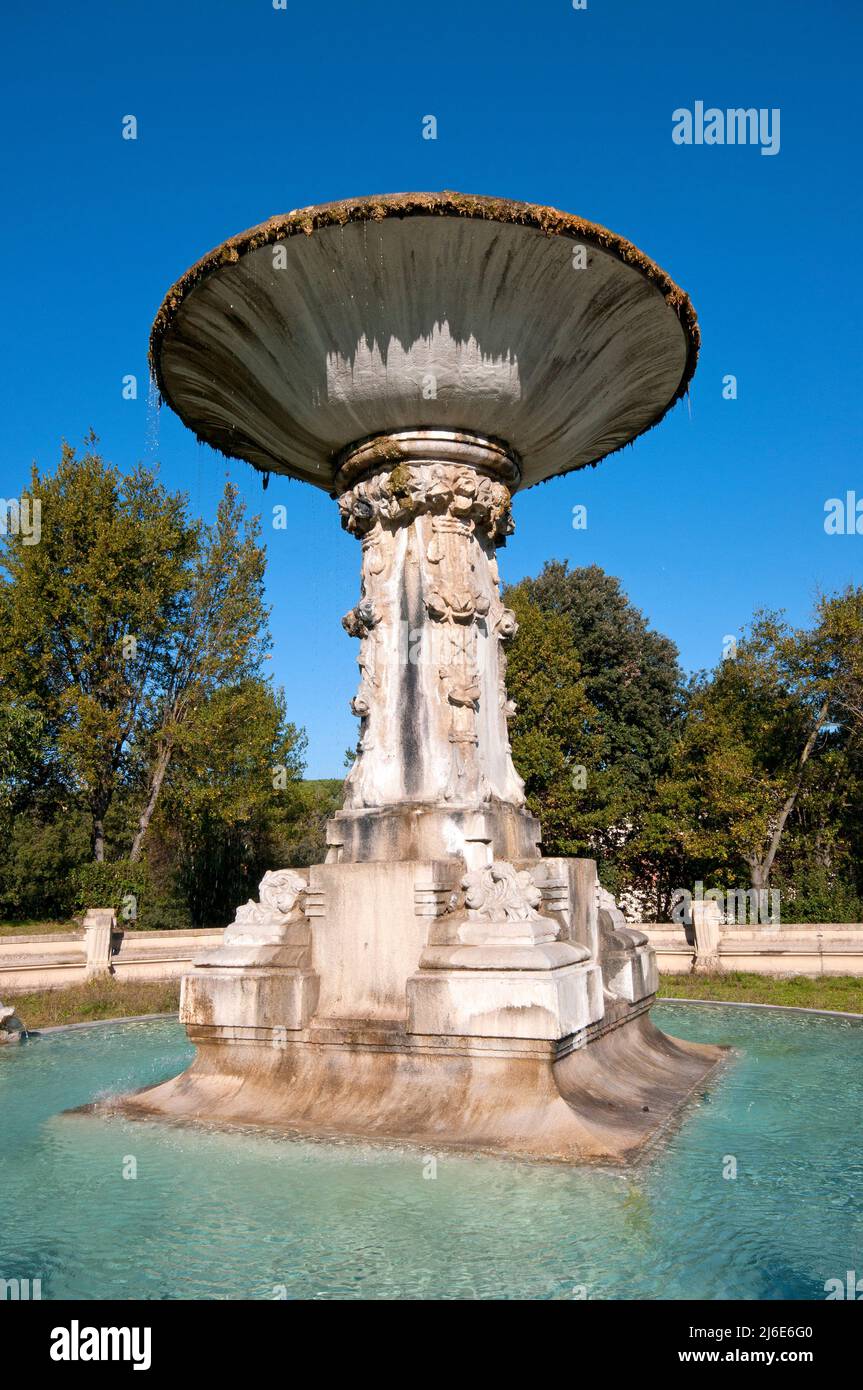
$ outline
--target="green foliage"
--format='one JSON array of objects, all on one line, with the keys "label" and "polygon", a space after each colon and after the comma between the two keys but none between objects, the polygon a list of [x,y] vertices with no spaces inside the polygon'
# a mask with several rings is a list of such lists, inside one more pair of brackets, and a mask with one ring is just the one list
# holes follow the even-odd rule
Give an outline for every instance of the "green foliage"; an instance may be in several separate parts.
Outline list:
[{"label": "green foliage", "polygon": [[100,862],[92,861],[79,866],[73,875],[75,912],[79,914],[91,907],[111,907],[117,914],[118,924],[126,929],[144,929],[155,924],[150,881],[146,863],[132,863],[127,859]]},{"label": "green foliage", "polygon": [[[628,850],[670,754],[680,701],[680,676],[674,644],[652,630],[622,592],[619,582],[595,566],[570,571],[566,562],[548,561],[540,576],[506,589],[506,601],[517,613],[522,627],[513,647],[507,686],[519,709],[511,728],[515,764],[526,780],[529,803],[543,823],[545,853],[590,854],[597,858],[605,880],[615,891],[638,877],[639,865],[631,863]],[[579,766],[585,767],[587,786],[580,790],[573,781]]]},{"label": "green foliage", "polygon": [[796,923],[863,923],[863,899],[852,882],[838,879],[830,869],[822,865],[810,865],[795,871],[792,865],[787,873],[777,873],[775,882],[781,893],[781,910],[784,921]]},{"label": "green foliage", "polygon": [[167,492],[151,470],[139,466],[126,478],[94,453],[95,438],[90,436],[80,457],[66,444],[55,474],[42,474],[34,464],[29,493],[41,501],[41,540],[29,546],[15,533],[3,537],[0,564],[7,578],[0,586],[0,678],[7,695],[44,720],[55,771],[66,791],[77,796],[91,815],[95,858],[104,850],[104,820],[119,778],[129,765],[130,748],[143,707],[164,664],[165,636],[176,625],[187,568],[197,547],[197,525],[187,521],[184,498]]},{"label": "green foliage", "polygon": [[[863,588],[820,599],[811,629],[792,630],[777,614],[759,613],[729,659],[682,685],[673,644],[650,629],[613,580],[595,566],[575,571],[551,561],[537,578],[509,588],[506,600],[517,610],[522,628],[514,644],[508,687],[520,707],[511,727],[515,762],[525,779],[529,805],[543,822],[545,852],[593,854],[609,888],[640,894],[645,916],[668,919],[674,890],[701,881],[708,887],[779,886],[785,920],[849,920],[859,916],[863,877],[859,847],[863,840]],[[587,766],[588,788],[577,795],[567,775],[579,762]]]},{"label": "green foliage", "polygon": [[598,714],[604,764],[612,771],[631,805],[635,806],[654,781],[669,753],[679,701],[680,674],[676,648],[668,638],[650,629],[645,619],[624,594],[618,581],[596,565],[570,570],[567,562],[549,561],[537,579],[527,579],[507,591],[507,603],[517,591],[547,614],[555,614],[567,619],[587,698]]},{"label": "green foliage", "polygon": [[37,780],[35,774],[42,760],[44,745],[44,719],[38,711],[7,700],[0,684],[0,827],[15,807],[25,801]]},{"label": "green foliage", "polygon": [[516,614],[519,628],[508,657],[507,687],[517,710],[509,725],[514,762],[524,781],[528,808],[542,819],[544,851],[548,854],[573,855],[590,853],[598,832],[613,818],[613,787],[603,767],[603,750],[598,713],[588,698],[568,619],[560,614],[543,612],[518,586],[507,590],[507,602]]},{"label": "green foliage", "polygon": [[819,603],[812,629],[793,630],[775,614],[758,613],[735,651],[713,671],[693,679],[688,690],[685,715],[667,774],[661,778],[635,846],[661,877],[669,861],[675,865],[681,887],[700,879],[723,887],[748,882],[758,888],[773,880],[784,893],[784,920],[844,920],[855,911],[860,887],[859,832],[861,821],[860,751],[863,728],[858,714],[860,651],[863,640],[863,591],[850,591]]},{"label": "green foliage", "polygon": [[0,850],[0,918],[44,918],[67,919],[75,909],[75,890],[73,875],[78,866],[86,862],[90,853],[89,832],[85,817],[59,807],[54,817],[48,817],[38,808],[17,814],[7,827]]},{"label": "green foliage", "polygon": [[177,732],[174,752],[164,785],[158,825],[159,836],[176,868],[177,888],[195,925],[226,924],[238,904],[254,894],[263,872],[278,862],[278,845],[288,837],[303,808],[299,790],[306,736],[287,720],[283,696],[260,679],[246,679],[238,685],[216,690]]},{"label": "green foliage", "polygon": [[[53,475],[34,467],[29,492],[41,502],[41,541],[29,547],[14,533],[1,539],[0,569],[0,832],[15,811],[22,826],[0,851],[0,910],[12,915],[56,914],[134,896],[138,927],[227,920],[290,838],[304,811],[298,791],[306,736],[286,718],[283,696],[261,674],[271,643],[263,594],[265,559],[258,518],[248,518],[235,486],[226,485],[212,526],[190,519],[185,496],[167,492],[152,469],[137,467],[127,478],[102,460],[90,435],[80,453],[66,445]],[[89,825],[89,866],[81,832]]]},{"label": "green foliage", "polygon": [[296,815],[283,829],[279,838],[276,862],[286,867],[304,867],[324,861],[327,849],[325,831],[327,821],[341,808],[344,797],[344,782],[340,779],[303,780],[297,786],[298,801]]}]

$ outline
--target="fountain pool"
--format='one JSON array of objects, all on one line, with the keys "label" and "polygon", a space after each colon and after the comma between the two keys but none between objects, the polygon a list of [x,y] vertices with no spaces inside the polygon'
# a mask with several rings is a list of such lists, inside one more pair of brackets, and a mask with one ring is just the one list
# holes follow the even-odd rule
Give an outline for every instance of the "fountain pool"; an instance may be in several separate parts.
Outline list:
[{"label": "fountain pool", "polygon": [[342,1141],[292,1139],[262,1131],[217,1129],[115,1115],[82,1117],[62,1112],[96,1097],[156,1083],[186,1066],[194,1052],[181,1025],[168,1019],[44,1035],[0,1053],[0,1108],[4,1145],[0,1207],[0,1278],[40,1280],[42,1299],[515,1298],[538,1299],[824,1299],[826,1282],[863,1268],[863,1157],[849,1120],[863,1112],[863,1025],[850,1019],[660,1003],[653,1015],[660,1026],[681,1038],[727,1042],[735,1051],[722,1072],[683,1114],[682,1122],[647,1159],[630,1168],[577,1167]]}]

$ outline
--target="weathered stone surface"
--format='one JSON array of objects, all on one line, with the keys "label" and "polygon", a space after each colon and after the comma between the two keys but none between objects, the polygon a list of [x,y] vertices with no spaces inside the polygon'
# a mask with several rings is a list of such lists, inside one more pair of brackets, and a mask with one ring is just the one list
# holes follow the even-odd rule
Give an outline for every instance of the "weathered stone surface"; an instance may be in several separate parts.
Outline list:
[{"label": "weathered stone surface", "polygon": [[549,1040],[556,1042],[584,1029],[603,1015],[601,967],[576,964],[549,964],[545,970],[515,969],[495,970],[490,962],[482,968],[426,969],[407,982],[408,1033]]},{"label": "weathered stone surface", "polygon": [[162,395],[197,435],[227,453],[330,490],[346,443],[416,425],[445,430],[470,429],[506,441],[524,460],[523,486],[595,461],[657,422],[679,394],[694,367],[698,338],[687,296],[642,254],[607,230],[546,208],[453,194],[407,195],[355,200],[332,218],[328,208],[308,208],[239,237],[169,293],[154,329],[152,352]]},{"label": "weathered stone surface", "polygon": [[[592,915],[561,900],[561,861],[551,861],[550,887],[542,873],[543,861],[467,868],[449,859],[427,862],[314,865],[282,928],[289,940],[304,940],[302,964],[280,969],[218,964],[218,952],[184,981],[182,1016],[199,1051],[191,1069],[173,1081],[125,1099],[129,1110],[274,1125],[301,1131],[387,1137],[572,1160],[621,1159],[637,1151],[720,1059],[722,1050],[674,1042],[650,1027],[644,1012],[652,985],[640,934],[622,928],[602,940],[599,959],[563,929]],[[263,929],[254,904],[242,914],[244,931]],[[573,875],[577,882],[592,881],[583,864]]]},{"label": "weathered stone surface", "polygon": [[[360,600],[344,619],[345,630],[360,641],[360,683],[351,705],[361,724],[357,756],[345,785],[345,811],[402,806],[477,811],[503,804],[520,810],[524,804],[523,783],[513,768],[506,724],[514,709],[505,692],[505,645],[517,631],[516,617],[502,603],[494,546],[512,529],[509,488],[497,477],[505,467],[517,478],[518,467],[499,446],[473,436],[416,430],[374,440],[346,456],[341,473],[356,481],[338,499],[344,526],[362,539],[362,579]],[[356,451],[367,469],[357,478]],[[386,460],[395,448],[399,461]],[[438,461],[423,461],[430,450]],[[447,853],[444,843],[434,853]]]},{"label": "weathered stone surface", "polygon": [[189,1027],[198,1052],[192,1068],[170,1082],[124,1099],[121,1107],[139,1113],[165,1114],[213,1123],[249,1123],[318,1136],[340,1135],[411,1142],[427,1147],[489,1151],[570,1162],[620,1162],[634,1156],[670,1119],[723,1056],[723,1050],[667,1038],[640,1012],[624,1025],[598,1023],[585,1045],[565,1049],[548,1041],[410,1035],[396,1028],[312,1027],[304,1040],[278,1036],[254,1046],[224,1030]]},{"label": "weathered stone surface", "polygon": [[181,1022],[196,1025],[211,1023],[225,1029],[250,1028],[265,1034],[262,1030],[296,1030],[305,1028],[313,1016],[317,1002],[319,983],[317,975],[310,970],[281,968],[269,969],[245,965],[241,968],[197,969],[183,979],[180,1009]]},{"label": "weathered stone surface", "polygon": [[619,999],[635,1004],[655,994],[658,988],[659,979],[655,955],[643,933],[627,925],[624,915],[611,895],[597,881],[596,890],[597,913],[600,936],[600,954],[606,991]]},{"label": "weathered stone surface", "polygon": [[720,1051],[664,1039],[645,1016],[657,983],[652,951],[599,889],[592,860],[540,859],[540,827],[528,812],[507,736],[506,647],[517,625],[502,599],[495,551],[512,530],[511,497],[521,487],[599,459],[656,422],[685,386],[693,368],[698,334],[688,300],[648,258],[610,233],[550,210],[450,195],[407,195],[316,209],[263,226],[207,259],[170,293],[154,327],[153,352],[160,389],[198,435],[237,457],[326,487],[337,500],[343,525],[361,544],[361,588],[343,626],[359,644],[359,681],[352,702],[361,733],[342,808],[327,825],[327,863],[265,876],[258,901],[241,908],[220,949],[202,956],[183,988],[182,1013],[199,1053],[182,1077],[124,1100],[127,1109],[278,1125],[307,1132],[395,1137],[567,1159],[620,1158],[638,1149],[716,1063]]},{"label": "weathered stone surface", "polygon": [[218,968],[280,964],[292,967],[307,965],[310,959],[310,935],[305,912],[305,897],[308,886],[308,871],[285,869],[266,872],[259,888],[259,902],[251,900],[237,910],[234,922],[226,928],[222,942],[217,949],[207,951],[196,959],[195,965]]},{"label": "weathered stone surface", "polygon": [[10,1043],[17,1043],[23,1040],[25,1033],[24,1025],[18,1016],[13,1006],[4,1006],[0,1001],[0,1045]]},{"label": "weathered stone surface", "polygon": [[338,812],[327,824],[327,863],[409,860],[422,861],[437,858],[447,858],[472,867],[490,862],[495,858],[511,861],[539,859],[541,828],[539,822],[523,808],[497,803],[486,804],[479,811],[418,806],[403,802],[397,806]]},{"label": "weathered stone surface", "polygon": [[543,912],[554,917],[560,925],[560,939],[579,944],[586,948],[591,959],[599,960],[601,952],[598,916],[598,883],[595,860],[589,859],[563,858],[551,857],[525,866],[529,868],[542,894]]},{"label": "weathered stone surface", "polygon": [[314,1012],[319,995],[319,980],[312,968],[312,936],[305,908],[309,873],[286,869],[266,873],[260,884],[258,902],[251,900],[238,910],[219,947],[202,953],[196,960],[193,972],[183,978],[179,1017],[186,1023],[211,1023],[222,1027],[296,1030],[306,1027]]},{"label": "weathered stone surface", "polygon": [[634,1004],[657,993],[659,978],[655,954],[643,937],[640,942],[633,939],[637,934],[627,932],[627,937],[620,940],[619,949],[608,949],[603,959],[603,976],[607,990]]},{"label": "weathered stone surface", "polygon": [[392,862],[312,866],[310,873],[310,915],[314,936],[314,966],[321,980],[318,1020],[343,1019],[405,1023],[405,982],[415,971],[428,934],[430,916],[441,909],[458,885],[457,867],[443,863]]},{"label": "weathered stone surface", "polygon": [[723,920],[722,909],[714,899],[699,901],[691,903],[692,925],[696,950],[694,966],[696,971],[713,972],[721,969],[720,954],[720,943]]},{"label": "weathered stone surface", "polygon": [[89,908],[85,913],[83,921],[86,953],[86,977],[90,978],[109,975],[111,971],[112,936],[117,928],[116,915],[112,908]]}]

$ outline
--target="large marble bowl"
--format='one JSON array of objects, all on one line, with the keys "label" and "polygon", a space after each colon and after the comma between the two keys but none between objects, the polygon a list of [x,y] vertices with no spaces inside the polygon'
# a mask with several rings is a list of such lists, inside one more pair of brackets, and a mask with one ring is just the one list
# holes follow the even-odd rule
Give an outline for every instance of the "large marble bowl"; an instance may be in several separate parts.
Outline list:
[{"label": "large marble bowl", "polygon": [[601,227],[546,207],[445,193],[389,195],[311,207],[277,217],[224,243],[187,272],[168,293],[152,328],[151,361],[160,394],[200,439],[227,454],[330,490],[345,447],[371,435],[408,429],[464,430],[502,440],[521,458],[521,487],[596,462],[657,423],[685,390],[695,367],[699,338],[694,312],[686,294],[636,247]]}]

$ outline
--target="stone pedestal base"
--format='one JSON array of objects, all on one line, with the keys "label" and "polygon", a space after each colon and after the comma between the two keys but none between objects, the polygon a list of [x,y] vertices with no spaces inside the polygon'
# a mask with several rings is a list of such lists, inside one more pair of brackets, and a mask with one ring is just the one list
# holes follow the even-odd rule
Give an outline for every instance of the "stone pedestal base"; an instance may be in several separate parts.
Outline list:
[{"label": "stone pedestal base", "polygon": [[424,806],[341,811],[327,823],[327,863],[453,859],[474,869],[495,859],[506,860],[539,859],[541,832],[539,821],[522,809],[498,802],[477,810],[438,808]]},{"label": "stone pedestal base", "polygon": [[559,969],[540,971],[502,971],[438,970],[419,973],[408,982],[407,996],[409,1029],[413,1035],[463,1035],[473,1037],[501,1037],[553,1041],[578,1035],[603,1014],[602,972],[598,966],[567,965]]},{"label": "stone pedestal base", "polygon": [[463,861],[330,863],[265,876],[260,901],[242,907],[221,948],[202,958],[184,982],[180,1013],[199,1052],[190,1070],[170,1082],[122,1099],[123,1110],[211,1122],[258,1124],[296,1133],[404,1141],[560,1160],[625,1160],[656,1134],[715,1065],[722,1050],[671,1040],[652,1026],[648,1014],[656,986],[654,955],[640,934],[625,928],[612,900],[598,894],[593,861],[496,862],[466,871]]},{"label": "stone pedestal base", "polygon": [[496,1152],[546,1160],[620,1162],[634,1157],[671,1119],[720,1059],[723,1050],[674,1040],[656,1030],[644,1009],[625,1021],[598,1027],[578,1045],[571,1039],[562,1048],[548,1041],[426,1037],[394,1028],[344,1024],[312,1028],[301,1040],[283,1041],[270,1030],[189,1029],[199,1054],[189,1071],[163,1085],[123,1099],[124,1111],[202,1121],[264,1125],[300,1135],[339,1136],[408,1142],[427,1147]]}]

